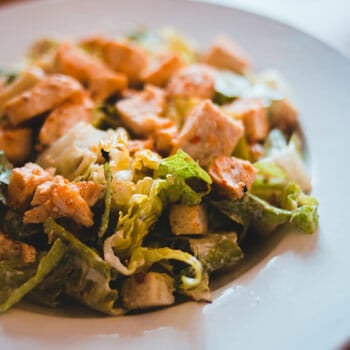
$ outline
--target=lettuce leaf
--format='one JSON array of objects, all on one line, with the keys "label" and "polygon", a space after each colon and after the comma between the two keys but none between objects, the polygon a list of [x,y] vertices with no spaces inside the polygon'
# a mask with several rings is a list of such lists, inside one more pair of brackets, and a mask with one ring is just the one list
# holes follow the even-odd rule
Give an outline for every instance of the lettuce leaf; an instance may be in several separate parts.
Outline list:
[{"label": "lettuce leaf", "polygon": [[45,232],[50,236],[57,237],[67,244],[69,251],[67,258],[66,263],[71,272],[66,279],[64,288],[64,292],[78,301],[92,309],[108,314],[115,315],[123,314],[123,310],[114,307],[118,297],[118,291],[110,288],[111,276],[110,266],[93,250],[80,241],[63,227],[55,222],[53,219],[49,218],[44,223]]},{"label": "lettuce leaf", "polygon": [[184,204],[191,205],[195,205],[200,203],[203,196],[209,193],[210,191],[212,181],[207,172],[203,169],[188,155],[183,150],[178,150],[177,153],[162,160],[158,168],[154,174],[155,178],[161,178],[166,179],[168,183],[167,194],[169,201],[173,203],[179,201]]},{"label": "lettuce leaf", "polygon": [[48,253],[41,258],[37,266],[31,267],[27,269],[22,266],[16,268],[9,265],[3,264],[0,265],[0,276],[1,280],[0,295],[0,312],[4,312],[17,303],[34,288],[41,283],[44,279],[57,265],[61,260],[67,251],[67,247],[62,241],[58,239],[54,243]]},{"label": "lettuce leaf", "polygon": [[7,187],[9,183],[12,172],[12,165],[7,159],[5,155],[4,151],[0,150],[0,203],[4,205],[7,205],[7,194],[6,196]]}]

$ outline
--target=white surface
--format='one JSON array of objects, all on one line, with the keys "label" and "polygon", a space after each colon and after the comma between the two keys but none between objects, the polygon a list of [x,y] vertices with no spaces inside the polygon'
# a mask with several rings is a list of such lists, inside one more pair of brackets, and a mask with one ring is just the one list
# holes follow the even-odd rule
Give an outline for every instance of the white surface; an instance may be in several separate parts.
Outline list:
[{"label": "white surface", "polygon": [[106,0],[102,6],[99,0],[51,0],[6,9],[0,12],[0,41],[2,45],[0,63],[10,62],[18,58],[32,38],[55,33],[79,35],[96,32],[124,32],[135,24],[144,23],[154,28],[172,24],[204,44],[218,32],[225,32],[235,37],[247,50],[258,68],[274,67],[280,69],[290,82],[295,100],[301,112],[301,118],[309,144],[312,175],[314,179],[314,193],[320,200],[321,227],[319,233],[311,236],[291,234],[282,240],[250,270],[215,291],[213,304],[208,305],[191,303],[148,314],[118,318],[100,317],[64,316],[24,309],[15,309],[0,317],[0,346],[1,350],[14,349],[147,349],[332,349],[342,344],[350,335],[350,282],[348,270],[350,262],[349,253],[350,239],[347,216],[349,192],[348,178],[349,168],[347,151],[350,147],[348,109],[350,85],[350,64],[344,57],[323,44],[291,28],[248,13],[197,3],[158,0],[148,1],[124,1]]}]

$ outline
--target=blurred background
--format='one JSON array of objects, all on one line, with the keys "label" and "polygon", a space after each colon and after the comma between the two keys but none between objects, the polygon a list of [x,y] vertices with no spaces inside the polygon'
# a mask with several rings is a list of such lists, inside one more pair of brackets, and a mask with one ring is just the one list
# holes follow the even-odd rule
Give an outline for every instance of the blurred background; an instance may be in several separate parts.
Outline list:
[{"label": "blurred background", "polygon": [[[350,57],[350,0],[193,0],[196,1],[202,1],[215,3],[235,7],[271,17],[294,26],[321,39]],[[54,0],[0,0],[0,9],[13,5],[33,1],[56,1]],[[151,2],[153,0],[142,0]],[[168,1],[178,1],[176,0],[165,0]]]}]

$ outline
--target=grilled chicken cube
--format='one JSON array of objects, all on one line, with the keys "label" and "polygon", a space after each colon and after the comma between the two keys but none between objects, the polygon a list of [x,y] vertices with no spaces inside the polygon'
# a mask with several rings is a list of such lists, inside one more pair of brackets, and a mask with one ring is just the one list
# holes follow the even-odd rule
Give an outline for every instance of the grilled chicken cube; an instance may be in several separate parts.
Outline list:
[{"label": "grilled chicken cube", "polygon": [[99,185],[99,184],[92,181],[79,181],[74,184],[78,190],[81,196],[87,203],[89,207],[91,207],[95,205],[104,195],[104,190],[103,186]]},{"label": "grilled chicken cube", "polygon": [[55,59],[55,68],[58,72],[69,75],[79,80],[83,84],[87,84],[93,99],[99,102],[120,91],[127,87],[127,79],[125,75],[113,71],[105,64],[96,57],[89,55],[81,50],[75,48],[68,43],[62,43],[57,51]]},{"label": "grilled chicken cube", "polygon": [[26,265],[35,262],[37,253],[34,247],[25,243],[18,241],[13,240],[4,234],[5,233],[0,232],[0,260],[20,260],[22,264]]},{"label": "grilled chicken cube", "polygon": [[4,85],[4,86],[0,91],[0,115],[2,115],[4,111],[3,109],[6,102],[15,96],[31,88],[42,79],[44,75],[43,71],[39,68],[35,67],[31,67],[23,71],[12,83],[8,85]]},{"label": "grilled chicken cube", "polygon": [[[36,188],[31,204],[34,208],[27,210],[24,214],[23,223],[39,223],[43,222],[49,217],[55,218],[68,217],[72,219],[77,223],[90,228],[93,224],[93,214],[89,206],[95,204],[95,200],[99,199],[102,193],[100,186],[92,185],[94,186],[93,190],[98,192],[96,196],[90,190],[70,182],[61,176],[56,176],[52,179],[41,184]],[[82,194],[84,194],[86,198],[85,200]]]},{"label": "grilled chicken cube", "polygon": [[175,140],[178,134],[178,130],[176,126],[172,122],[168,127],[159,129],[154,132],[153,137],[155,141],[155,147],[158,152],[166,154],[170,152],[174,145]]},{"label": "grilled chicken cube", "polygon": [[154,62],[153,61],[145,71],[143,75],[143,79],[145,83],[151,84],[156,86],[163,87],[169,80],[173,76],[175,72],[181,68],[183,64],[182,60],[180,56],[176,54],[173,54],[159,59]]},{"label": "grilled chicken cube", "polygon": [[239,47],[234,43],[227,38],[221,37],[216,40],[216,41],[205,55],[204,54],[203,61],[206,63],[221,69],[226,69],[231,70],[239,74],[243,73],[248,69],[250,65],[245,52]]},{"label": "grilled chicken cube", "polygon": [[41,128],[39,135],[39,140],[42,145],[50,145],[62,136],[65,135],[68,130],[81,121],[91,122],[94,105],[93,101],[88,97],[82,94],[67,101],[52,111],[46,119]]},{"label": "grilled chicken cube", "polygon": [[269,109],[269,114],[272,126],[280,128],[283,131],[288,133],[298,127],[298,113],[294,106],[286,99],[280,100],[273,101]]},{"label": "grilled chicken cube", "polygon": [[220,156],[211,163],[209,170],[209,174],[213,181],[214,189],[221,195],[233,200],[243,197],[244,193],[248,191],[255,180],[256,174],[256,170],[250,162],[233,157]]},{"label": "grilled chicken cube", "polygon": [[190,206],[182,204],[175,204],[170,207],[169,220],[171,228],[172,233],[176,235],[197,234],[205,234],[208,230],[208,221],[206,209],[203,205]]},{"label": "grilled chicken cube", "polygon": [[13,209],[20,209],[24,207],[29,204],[35,191],[37,186],[53,178],[52,171],[45,170],[38,165],[33,163],[28,163],[22,167],[13,169],[8,187],[8,199],[9,207]]},{"label": "grilled chicken cube", "polygon": [[171,98],[192,98],[211,99],[215,92],[215,85],[216,71],[211,67],[207,65],[203,64],[193,64],[180,69],[173,75],[167,86],[167,95]]},{"label": "grilled chicken cube", "polygon": [[125,126],[131,130],[135,135],[142,136],[146,136],[152,133],[157,129],[165,127],[171,123],[170,119],[159,117],[164,111],[166,106],[165,95],[161,89],[148,85],[150,86],[146,86],[145,90],[134,96],[117,102],[116,107],[119,113],[121,119]]},{"label": "grilled chicken cube", "polygon": [[265,140],[268,134],[269,130],[269,122],[265,107],[263,101],[259,99],[253,99],[243,98],[235,101],[228,105],[224,107],[225,111],[229,113],[242,120],[244,125],[246,135],[249,141],[261,141]]},{"label": "grilled chicken cube", "polygon": [[17,164],[22,162],[26,160],[30,154],[32,149],[32,133],[31,129],[27,128],[19,128],[15,129],[0,129],[0,148],[5,152],[6,156],[12,163]]},{"label": "grilled chicken cube", "polygon": [[5,104],[4,109],[12,125],[16,126],[36,116],[53,109],[75,94],[82,91],[82,87],[78,81],[70,77],[58,74],[54,74],[46,77],[39,82],[32,88],[12,98]]},{"label": "grilled chicken cube", "polygon": [[240,122],[236,121],[227,115],[217,107],[210,100],[205,100],[195,107],[187,117],[183,127],[176,141],[175,146],[172,151],[173,152],[180,148],[190,155],[193,158],[198,161],[202,167],[207,167],[213,159],[220,155],[230,155],[234,149],[239,139],[243,134],[243,127]]}]

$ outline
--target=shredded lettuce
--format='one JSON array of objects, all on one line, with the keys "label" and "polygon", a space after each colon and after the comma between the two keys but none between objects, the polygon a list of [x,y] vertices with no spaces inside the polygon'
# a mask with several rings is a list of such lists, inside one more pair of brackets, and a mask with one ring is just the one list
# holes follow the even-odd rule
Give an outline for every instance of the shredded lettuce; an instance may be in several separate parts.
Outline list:
[{"label": "shredded lettuce", "polygon": [[[41,283],[46,276],[50,273],[61,260],[67,251],[66,245],[60,240],[56,240],[47,254],[42,257],[36,269],[23,270],[23,266],[19,271],[16,269],[10,269],[9,267],[2,264],[0,266],[0,275],[3,280],[1,284],[0,301],[0,312],[4,312],[17,303],[34,288]],[[7,269],[4,274],[3,269]]]}]

